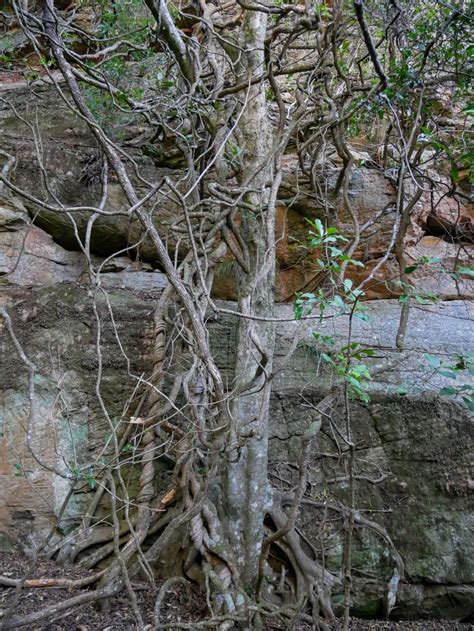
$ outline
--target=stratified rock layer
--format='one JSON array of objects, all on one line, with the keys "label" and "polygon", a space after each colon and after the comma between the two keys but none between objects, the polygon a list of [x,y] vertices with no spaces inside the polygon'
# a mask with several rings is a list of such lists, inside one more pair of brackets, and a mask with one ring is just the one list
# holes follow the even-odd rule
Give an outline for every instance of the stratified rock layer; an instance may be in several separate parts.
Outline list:
[{"label": "stratified rock layer", "polygon": [[[0,104],[0,133],[2,149],[15,156],[17,161],[12,176],[13,183],[31,195],[22,201],[34,223],[52,236],[55,242],[69,250],[79,251],[78,236],[83,239],[91,211],[84,208],[98,207],[102,192],[100,184],[101,163],[98,159],[96,144],[85,123],[70,112],[51,85],[0,85],[0,90],[6,97]],[[438,260],[438,264],[420,265],[410,276],[418,294],[434,294],[444,299],[472,298],[474,294],[468,277],[439,272],[441,262],[445,271],[452,272],[456,266],[467,267],[473,259],[474,217],[472,206],[450,194],[449,178],[436,174],[441,193],[424,193],[412,212],[412,221],[406,236],[407,265],[415,265],[422,257]],[[393,178],[358,148],[350,147],[361,159],[351,173],[348,195],[353,211],[357,214],[360,227],[367,225],[353,258],[364,263],[364,268],[349,265],[346,276],[358,283],[374,274],[364,288],[368,299],[398,297],[403,291],[397,280],[399,271],[394,255],[382,261],[393,236],[396,200]],[[277,301],[290,301],[298,291],[313,291],[324,284],[325,278],[316,262],[319,254],[308,251],[308,218],[324,218],[326,211],[311,192],[307,180],[297,173],[298,156],[291,154],[284,156],[282,185],[279,192],[276,232],[278,241],[276,289]],[[91,232],[91,252],[99,256],[109,256],[121,250],[122,255],[160,267],[153,245],[136,218],[128,216],[126,199],[117,181],[111,174],[104,211],[111,214],[96,217]],[[135,161],[142,178],[155,185],[166,175],[175,178],[183,175],[172,161],[168,166],[151,158],[145,147],[137,148],[137,139],[143,132],[132,118],[121,125],[125,137],[118,139]],[[181,208],[166,197],[154,209],[155,221],[172,255],[180,258],[188,251],[186,235],[172,228]],[[331,207],[327,220],[349,239],[354,231],[350,212],[345,206],[341,193],[335,195],[336,176],[330,178],[328,194]],[[216,298],[235,300],[235,262],[230,257],[217,265],[213,291]],[[145,195],[149,190],[130,167],[129,172],[139,195]],[[71,214],[42,207],[32,198],[53,206],[77,207]],[[41,152],[34,141],[33,128],[41,141]]]},{"label": "stratified rock layer", "polygon": [[[11,314],[13,331],[37,369],[35,383],[38,407],[28,447],[28,374],[3,327],[0,405],[0,540],[4,548],[18,544],[27,549],[35,545],[46,531],[56,525],[56,537],[72,528],[91,494],[86,480],[81,493],[75,494],[59,524],[56,519],[68,489],[66,475],[94,460],[114,425],[128,423],[133,412],[128,400],[140,376],[151,369],[153,307],[166,281],[162,274],[119,257],[104,266],[99,287],[90,287],[81,254],[64,250],[39,228],[31,225],[22,205],[11,196],[2,203],[0,240],[2,255],[3,287],[1,300]],[[353,320],[351,339],[376,348],[374,363],[389,362],[391,366],[372,383],[370,404],[353,403],[351,412],[356,451],[356,504],[361,518],[384,526],[404,561],[407,573],[399,592],[399,606],[394,613],[400,617],[438,616],[466,619],[473,615],[474,537],[472,450],[474,427],[465,407],[435,394],[447,379],[433,373],[424,357],[427,352],[442,356],[447,366],[469,352],[472,310],[466,302],[456,301],[414,307],[410,317],[406,353],[401,354],[393,347],[400,307],[396,300],[379,300],[367,305],[368,321]],[[275,482],[292,474],[290,465],[297,462],[302,436],[313,416],[312,408],[324,395],[332,383],[311,334],[334,335],[336,346],[348,337],[348,319],[336,318],[304,322],[305,336],[288,366],[275,377],[270,441],[271,471]],[[305,505],[299,523],[311,541],[318,541],[325,505],[335,526],[340,526],[343,515],[337,510],[347,498],[348,489],[331,426],[326,426],[315,446],[310,475],[315,506]],[[361,615],[381,615],[385,584],[394,569],[393,551],[385,538],[363,523],[357,523],[354,547],[354,610]],[[211,323],[214,350],[224,372],[231,380],[235,342],[235,317],[224,316]],[[340,566],[342,548],[340,528],[330,527],[324,534],[326,564],[333,569]],[[277,367],[297,331],[297,324],[284,321],[278,326]],[[98,382],[97,334],[100,322],[102,371]],[[292,306],[280,305],[276,316],[291,318]],[[336,412],[333,425],[343,430],[343,417]],[[97,388],[109,414],[106,418],[97,395]],[[404,398],[396,393],[401,385],[409,392]]]},{"label": "stratified rock layer", "polygon": [[[29,423],[28,374],[1,322],[0,451],[0,547],[19,545],[30,550],[52,526],[57,537],[73,528],[90,496],[88,482],[74,495],[59,523],[57,518],[68,489],[67,474],[94,461],[113,426],[128,423],[133,412],[129,399],[140,377],[151,370],[153,308],[166,282],[152,246],[138,223],[126,215],[127,205],[118,184],[111,180],[106,211],[123,213],[95,220],[90,243],[96,269],[101,266],[100,282],[92,287],[74,230],[82,237],[91,212],[82,209],[70,215],[41,209],[34,201],[4,194],[0,199],[0,302],[11,314],[13,330],[28,357],[36,365],[35,386],[38,410]],[[371,403],[352,403],[351,413],[356,451],[356,504],[359,510],[353,553],[355,590],[354,610],[361,615],[381,615],[385,585],[394,570],[394,553],[386,539],[366,522],[382,524],[405,562],[406,576],[400,587],[398,608],[393,613],[401,617],[437,616],[468,619],[474,615],[473,423],[463,405],[436,393],[450,381],[432,372],[424,354],[437,354],[450,366],[473,350],[472,308],[458,298],[472,297],[472,283],[425,264],[411,274],[419,294],[433,293],[449,301],[434,305],[415,305],[410,316],[405,354],[393,348],[400,308],[396,300],[376,300],[368,306],[369,322],[353,320],[352,340],[376,348],[377,361],[392,362],[370,387]],[[18,158],[12,181],[46,203],[55,203],[44,186],[30,127],[15,116],[11,104],[30,125],[37,125],[43,140],[41,160],[50,180],[50,189],[65,205],[95,206],[102,195],[96,179],[96,148],[87,129],[62,106],[52,87],[36,86],[34,100],[26,86],[10,86],[0,106],[1,147]],[[292,360],[274,379],[270,444],[272,480],[277,484],[294,473],[304,432],[313,415],[313,407],[328,391],[332,381],[311,332],[334,336],[336,346],[346,341],[350,323],[343,317],[305,322],[306,333]],[[313,291],[325,281],[313,266],[317,254],[306,251],[307,218],[321,216],[321,210],[295,176],[295,156],[286,156],[277,219],[278,300],[291,300],[297,290]],[[340,566],[342,547],[340,528],[348,489],[334,434],[344,426],[340,410],[322,433],[315,448],[310,473],[313,505],[304,505],[299,525],[313,543],[323,536],[326,564],[333,569]],[[406,243],[408,264],[438,256],[449,270],[455,263],[467,266],[472,255],[472,211],[449,196],[430,201],[425,194],[415,210]],[[362,224],[381,214],[364,236],[355,255],[366,268],[348,267],[349,276],[357,283],[367,277],[382,259],[390,241],[394,219],[394,189],[386,175],[375,165],[354,167],[348,194]],[[212,322],[212,340],[219,363],[230,381],[235,350],[235,318],[227,315]],[[402,291],[393,281],[400,272],[391,256],[365,288],[369,299],[397,297]],[[229,259],[218,265],[213,293],[224,300],[235,297],[234,262]],[[155,217],[170,249],[184,252],[171,228],[177,210],[170,203],[159,207]],[[155,166],[149,158],[130,148],[146,178],[152,182],[177,171]],[[296,333],[296,325],[284,321],[278,325],[277,367]],[[342,234],[350,236],[353,230],[347,209],[336,197],[332,220]],[[291,319],[292,307],[280,304],[276,314]],[[321,534],[324,513],[335,524]],[[101,374],[97,353],[98,330],[101,337]],[[408,395],[396,394],[401,386]]]}]

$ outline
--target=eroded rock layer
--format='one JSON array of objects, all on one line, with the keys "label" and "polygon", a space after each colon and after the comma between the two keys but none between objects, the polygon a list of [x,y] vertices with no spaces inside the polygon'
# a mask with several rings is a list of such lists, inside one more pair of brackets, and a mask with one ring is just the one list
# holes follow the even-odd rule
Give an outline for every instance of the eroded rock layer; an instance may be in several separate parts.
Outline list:
[{"label": "eroded rock layer", "polygon": [[[35,393],[38,403],[34,418],[29,418],[28,372],[3,327],[0,406],[0,536],[3,549],[18,546],[30,550],[52,526],[57,538],[74,527],[91,494],[88,482],[73,497],[60,521],[56,520],[69,486],[65,474],[95,460],[112,428],[129,423],[132,411],[129,400],[138,379],[150,369],[151,360],[153,308],[166,280],[161,273],[119,257],[104,265],[100,287],[89,286],[80,253],[64,250],[30,220],[20,201],[10,196],[2,202],[2,270],[4,275],[1,299],[11,317],[13,331],[35,369]],[[436,393],[448,380],[432,373],[423,356],[435,352],[451,363],[468,353],[471,307],[463,300],[413,308],[405,355],[393,348],[400,308],[396,300],[378,300],[368,304],[368,320],[353,322],[353,340],[370,345],[391,364],[371,385],[371,402],[351,406],[356,446],[356,498],[358,507],[354,553],[355,611],[362,615],[381,615],[386,581],[393,571],[395,548],[405,562],[406,576],[400,587],[397,616],[439,615],[466,619],[473,615],[474,565],[474,537],[472,449],[474,426],[465,407]],[[348,319],[341,318],[306,323],[306,334],[288,366],[276,377],[272,402],[271,471],[274,483],[291,475],[292,462],[296,464],[305,427],[311,420],[313,407],[329,389],[331,377],[311,339],[313,330],[342,340],[347,336]],[[341,507],[347,497],[347,481],[338,462],[338,447],[328,426],[315,446],[311,474],[314,502],[304,505],[299,525],[315,546],[324,514],[330,514],[333,524],[324,535],[327,566],[339,567],[343,543],[337,527],[344,518]],[[236,318],[221,315],[210,324],[215,353],[228,378],[232,378]],[[277,364],[281,362],[296,332],[296,324],[284,322],[278,328]],[[290,319],[293,307],[281,304],[276,315]],[[98,372],[97,335],[101,331],[101,373]],[[385,527],[393,546],[374,524]],[[156,482],[168,479],[165,465]],[[97,392],[109,412],[105,417]],[[399,386],[406,388],[406,397],[398,394]],[[336,413],[334,423],[342,422]]]}]

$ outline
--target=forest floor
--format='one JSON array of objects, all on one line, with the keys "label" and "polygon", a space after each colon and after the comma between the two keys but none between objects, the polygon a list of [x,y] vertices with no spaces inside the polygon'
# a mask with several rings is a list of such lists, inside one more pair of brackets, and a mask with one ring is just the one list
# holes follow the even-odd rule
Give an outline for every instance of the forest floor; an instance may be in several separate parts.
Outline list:
[{"label": "forest floor", "polygon": [[[124,594],[108,601],[100,608],[92,605],[85,605],[62,614],[45,622],[21,627],[37,631],[120,631],[137,629],[129,597]],[[162,607],[160,621],[169,625],[169,630],[173,631],[175,623],[191,623],[189,628],[193,630],[193,623],[207,619],[209,615],[204,595],[196,589],[190,597],[182,585],[177,585],[168,591]],[[474,625],[440,620],[402,621],[385,621],[353,619],[349,628],[356,631],[474,631]],[[15,617],[36,612],[84,591],[87,587],[79,589],[24,587],[19,603],[14,612]],[[81,579],[94,574],[77,568],[63,568],[51,561],[41,561],[30,578],[54,578]],[[134,584],[137,601],[144,622],[150,631],[153,629],[153,611],[160,585],[152,588],[147,585]],[[30,561],[23,556],[2,554],[0,558],[0,577],[11,579],[21,578],[29,569]],[[14,594],[14,588],[0,585],[0,612],[4,611],[9,605]],[[266,627],[267,631],[286,628],[275,622],[269,621]],[[293,628],[303,631],[311,627],[303,623]],[[342,631],[342,623],[337,623],[333,631]]]}]

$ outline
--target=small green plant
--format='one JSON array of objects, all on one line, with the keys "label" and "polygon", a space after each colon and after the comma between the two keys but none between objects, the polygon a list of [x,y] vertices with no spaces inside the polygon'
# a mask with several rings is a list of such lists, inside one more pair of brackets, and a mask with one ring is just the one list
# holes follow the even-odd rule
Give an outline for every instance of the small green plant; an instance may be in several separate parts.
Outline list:
[{"label": "small green plant", "polygon": [[97,486],[97,482],[93,468],[91,465],[84,467],[70,465],[70,470],[74,479],[79,482],[84,482],[88,485],[91,490],[95,490]]},{"label": "small green plant", "polygon": [[21,463],[16,463],[13,465],[16,472],[14,473],[15,477],[24,477],[28,474],[33,472],[32,470],[26,469],[25,469]]},{"label": "small green plant", "polygon": [[348,385],[351,398],[358,399],[367,403],[370,399],[367,390],[371,377],[369,369],[365,363],[353,363],[360,362],[366,358],[374,356],[374,350],[370,348],[364,348],[359,342],[353,342],[332,353],[321,353],[322,359],[332,367],[337,375],[346,380]]},{"label": "small green plant", "polygon": [[325,3],[315,3],[314,6],[315,13],[323,17],[329,17],[330,15],[330,11],[328,7]]},{"label": "small green plant", "polygon": [[[468,375],[474,377],[474,355],[465,356],[459,356],[455,364],[451,365],[442,362],[439,357],[429,354],[425,354],[424,357],[429,366],[438,374],[455,381]],[[459,397],[472,413],[474,410],[474,385],[467,383],[459,385],[457,384],[442,387],[439,391],[440,396],[446,396]]]},{"label": "small green plant", "polygon": [[336,277],[340,273],[344,263],[359,267],[364,267],[363,263],[347,256],[339,246],[349,240],[338,233],[337,228],[324,226],[320,219],[307,220],[311,228],[309,232],[309,249],[317,251],[319,256],[316,260],[316,264],[321,272],[325,273],[332,287],[329,292],[321,289],[316,292],[307,292],[297,294],[294,306],[294,314],[296,319],[300,319],[305,316],[310,314],[314,308],[318,307],[321,317],[328,308],[334,309],[337,314],[343,315],[351,311],[359,318],[366,319],[364,310],[358,303],[359,299],[365,295],[363,291],[353,287],[352,279],[345,279],[339,288]]},{"label": "small green plant", "polygon": [[[321,319],[327,309],[335,316],[347,315],[365,320],[369,319],[367,312],[359,300],[365,295],[362,290],[355,287],[351,279],[345,278],[341,283],[339,279],[343,268],[343,264],[364,267],[363,263],[350,258],[339,246],[348,242],[348,239],[338,233],[337,228],[324,226],[320,219],[307,220],[311,228],[309,232],[309,249],[318,251],[321,256],[315,260],[320,270],[324,271],[329,281],[329,286],[327,290],[321,288],[316,292],[305,292],[297,295],[294,306],[295,319],[300,319],[310,314],[314,309],[318,309]],[[373,348],[364,348],[359,342],[351,342],[337,350],[322,352],[321,357],[334,371],[340,377],[347,382],[349,395],[353,398],[368,402],[369,398],[367,390],[371,378],[369,367],[362,361],[374,354]],[[327,347],[334,347],[336,343],[334,336],[313,332],[313,337],[318,343]]]}]

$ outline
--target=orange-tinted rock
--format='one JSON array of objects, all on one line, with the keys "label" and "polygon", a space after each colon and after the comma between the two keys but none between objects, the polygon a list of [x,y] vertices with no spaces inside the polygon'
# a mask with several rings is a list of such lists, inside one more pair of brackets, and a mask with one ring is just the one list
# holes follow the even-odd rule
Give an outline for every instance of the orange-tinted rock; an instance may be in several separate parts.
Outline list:
[{"label": "orange-tinted rock", "polygon": [[276,207],[275,222],[276,255],[277,261],[280,266],[288,263],[289,252],[288,245],[288,231],[287,212],[285,207],[281,205]]}]

